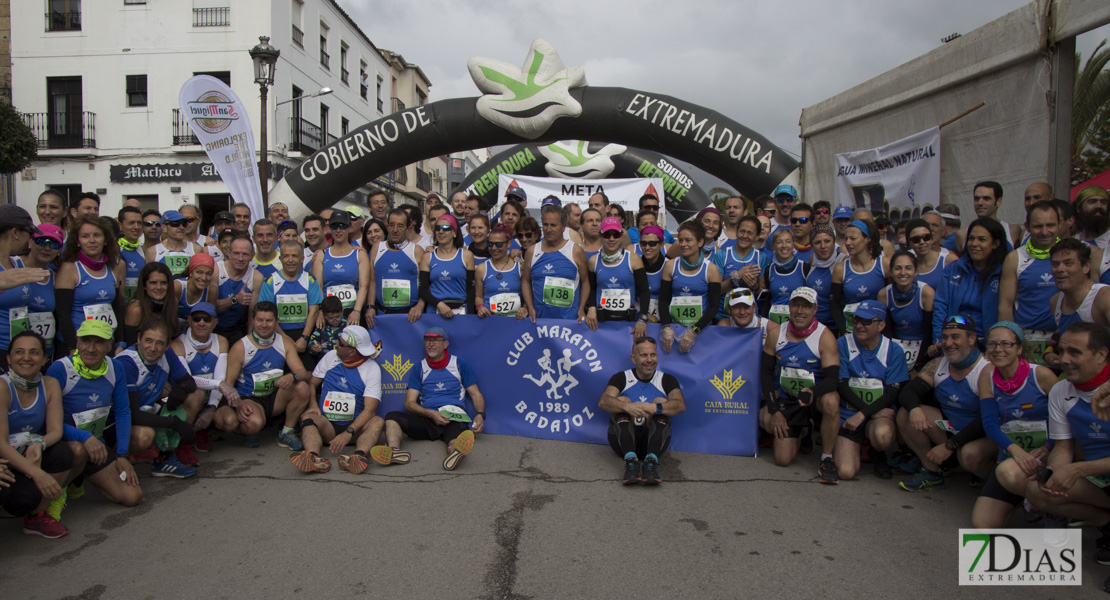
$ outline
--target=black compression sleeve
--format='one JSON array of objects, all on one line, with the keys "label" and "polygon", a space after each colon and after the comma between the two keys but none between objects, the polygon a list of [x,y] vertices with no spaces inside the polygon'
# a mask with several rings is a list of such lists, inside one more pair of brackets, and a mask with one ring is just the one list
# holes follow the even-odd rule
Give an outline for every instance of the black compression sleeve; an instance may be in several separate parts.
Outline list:
[{"label": "black compression sleeve", "polygon": [[420,299],[425,301],[426,307],[438,312],[437,307],[439,300],[433,296],[430,290],[430,273],[426,271],[420,271],[418,277],[419,295]]},{"label": "black compression sleeve", "polygon": [[586,306],[587,310],[592,307],[596,308],[596,300],[597,280],[596,271],[588,271],[588,279],[590,286],[591,292],[586,299]]},{"label": "black compression sleeve", "polygon": [[661,326],[666,326],[671,324],[671,317],[669,309],[672,295],[672,288],[673,282],[664,279],[661,281],[659,303],[659,315]]},{"label": "black compression sleeve", "polygon": [[924,311],[922,321],[924,325],[923,330],[923,334],[922,345],[918,354],[918,358],[917,363],[913,366],[920,370],[929,359],[927,350],[933,344],[932,335],[932,327],[931,327],[933,311]]},{"label": "black compression sleeve", "polygon": [[830,293],[830,308],[834,322],[837,327],[838,331],[843,333],[847,331],[844,314],[845,298],[843,291],[843,284],[832,283]]},{"label": "black compression sleeve", "polygon": [[646,269],[640,268],[633,271],[634,278],[636,289],[636,293],[639,310],[638,315],[643,316],[648,315],[648,309],[650,301],[650,285],[647,278]]},{"label": "black compression sleeve", "polygon": [[976,417],[973,421],[961,429],[953,438],[956,443],[962,446],[985,436],[985,431],[983,427],[981,417]]},{"label": "black compression sleeve", "polygon": [[71,315],[74,296],[74,289],[68,288],[55,289],[55,299],[56,307],[54,312],[56,325],[64,345],[71,351],[76,348],[76,330],[73,324]]},{"label": "black compression sleeve", "polygon": [[703,329],[714,321],[716,313],[720,306],[721,290],[721,282],[708,282],[708,308],[699,320],[695,325],[699,330]]},{"label": "black compression sleeve", "polygon": [[473,269],[468,269],[466,272],[466,300],[465,305],[467,314],[471,314],[474,309],[476,300],[475,281],[475,273]]},{"label": "black compression sleeve", "polygon": [[174,426],[174,423],[177,419],[170,417],[159,416],[152,413],[140,410],[141,404],[138,393],[134,392],[128,392],[129,402],[131,409],[131,425],[134,426],[156,427],[169,428]]},{"label": "black compression sleeve", "polygon": [[823,378],[822,382],[814,386],[813,391],[814,400],[825,394],[831,392],[836,391],[839,379],[839,365],[822,367]]},{"label": "black compression sleeve", "polygon": [[884,392],[879,399],[861,409],[865,416],[870,417],[883,409],[888,407],[898,399],[902,385],[900,382],[895,384],[890,384],[885,386]]},{"label": "black compression sleeve", "polygon": [[[116,323],[121,324],[123,323],[123,317],[125,313],[123,299],[124,291],[121,285],[121,288],[117,290],[114,298],[111,304],[114,314],[115,312]],[[122,328],[117,327],[113,334],[115,342],[122,341]]]},{"label": "black compression sleeve", "polygon": [[867,405],[858,397],[856,393],[850,389],[849,382],[849,378],[838,378],[837,390],[842,400],[848,403],[848,405],[858,411],[863,412]]},{"label": "black compression sleeve", "polygon": [[932,387],[926,382],[919,377],[916,377],[907,385],[903,387],[898,397],[901,406],[907,410],[911,410],[920,406],[923,397],[931,391]]},{"label": "black compression sleeve", "polygon": [[771,401],[775,396],[775,391],[774,374],[776,362],[775,356],[763,352],[761,355],[761,392],[764,399],[768,401],[767,404],[772,414],[777,411],[772,408],[775,403]]}]

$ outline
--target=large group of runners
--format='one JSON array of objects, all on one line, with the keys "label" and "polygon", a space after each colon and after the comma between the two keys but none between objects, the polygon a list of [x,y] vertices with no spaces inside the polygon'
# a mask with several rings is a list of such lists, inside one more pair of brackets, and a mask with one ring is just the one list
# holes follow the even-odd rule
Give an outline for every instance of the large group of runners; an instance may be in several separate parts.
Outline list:
[{"label": "large group of runners", "polygon": [[[0,404],[9,411],[0,440],[0,510],[23,519],[26,534],[64,536],[60,510],[90,484],[112,501],[132,507],[143,499],[134,463],[150,461],[152,476],[190,478],[215,437],[230,436],[257,447],[259,431],[273,422],[295,468],[308,473],[327,472],[333,456],[349,472],[410,461],[401,438],[443,440],[447,453],[442,467],[455,470],[483,428],[485,400],[465,359],[450,353],[448,332],[434,327],[423,336],[427,356],[408,378],[405,410],[378,415],[381,384],[374,320],[381,315],[506,318],[628,322],[633,369],[615,374],[604,390],[586,390],[610,416],[609,442],[624,461],[622,484],[659,484],[659,463],[670,442],[669,420],[686,408],[676,379],[658,369],[659,353],[688,352],[707,326],[762,330],[760,441],[783,467],[819,446],[818,479],[828,485],[855,478],[865,462],[883,480],[903,472],[899,487],[911,492],[940,489],[958,468],[981,490],[971,515],[975,528],[1003,527],[1020,507],[1052,528],[1077,520],[1103,528],[1110,522],[1110,409],[1099,405],[1110,373],[1110,216],[1110,194],[1090,185],[1072,202],[1056,199],[1047,183],[1026,188],[1024,224],[999,221],[1003,186],[986,180],[972,188],[973,218],[961,219],[958,206],[945,203],[901,220],[826,202],[804,203],[790,184],[750,202],[735,196],[666,231],[656,196],[644,195],[632,213],[598,193],[583,207],[548,196],[530,213],[525,190],[511,187],[492,218],[483,198],[457,193],[448,200],[431,193],[422,205],[393,206],[384,192],[370,195],[367,209],[326,210],[294,222],[281,202],[255,220],[244,203],[215,215],[210,237],[200,231],[200,211],[192,204],[159,213],[128,199],[114,219],[99,216],[100,198],[90,192],[68,202],[49,189],[36,201],[37,220],[15,205],[0,205],[0,371]],[[1096,559],[1110,565],[1110,528],[1104,529]],[[645,335],[648,322],[661,324],[658,341]]]}]

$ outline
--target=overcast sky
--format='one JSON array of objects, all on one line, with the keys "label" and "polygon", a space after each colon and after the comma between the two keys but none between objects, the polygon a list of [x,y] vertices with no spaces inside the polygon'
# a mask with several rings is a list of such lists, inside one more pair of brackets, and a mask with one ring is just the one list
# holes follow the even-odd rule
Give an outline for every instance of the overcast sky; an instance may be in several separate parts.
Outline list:
[{"label": "overcast sky", "polygon": [[[431,100],[479,95],[465,66],[468,57],[483,56],[521,65],[532,39],[540,36],[553,44],[567,66],[582,66],[590,85],[624,87],[667,94],[717,110],[760,133],[796,156],[800,150],[798,122],[801,110],[908,61],[941,45],[940,39],[954,32],[964,34],[1026,4],[1029,0],[931,0],[924,2],[859,1],[833,2],[705,0],[680,2],[656,0],[560,0],[556,2],[505,0],[495,2],[423,0],[408,2],[373,0],[338,0],[377,46],[401,53],[407,61],[419,65],[432,82]],[[1080,38],[1080,50],[1089,55],[1094,40],[1110,36],[1107,26]]]}]

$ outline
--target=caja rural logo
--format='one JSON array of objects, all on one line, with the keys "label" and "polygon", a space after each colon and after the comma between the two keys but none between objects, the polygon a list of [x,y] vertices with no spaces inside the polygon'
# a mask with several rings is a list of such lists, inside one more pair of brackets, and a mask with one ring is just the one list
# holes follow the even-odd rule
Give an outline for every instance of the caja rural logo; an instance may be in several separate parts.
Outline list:
[{"label": "caja rural logo", "polygon": [[219,133],[228,128],[232,122],[240,118],[231,99],[219,91],[212,90],[204,92],[196,101],[188,102],[189,115],[200,128],[210,134]]},{"label": "caja rural logo", "polygon": [[[541,430],[548,430],[553,433],[567,433],[582,426],[595,415],[588,404],[584,405],[580,402],[572,402],[571,393],[581,383],[575,373],[603,371],[603,366],[599,351],[583,336],[566,327],[552,325],[538,327],[535,334],[524,332],[514,343],[506,358],[506,364],[524,372],[520,378],[543,390],[545,399],[537,401],[521,400],[515,405],[515,409],[523,418],[525,422]],[[559,349],[551,342],[535,344],[540,339],[559,340],[570,346]],[[575,394],[577,400],[589,395]]]}]

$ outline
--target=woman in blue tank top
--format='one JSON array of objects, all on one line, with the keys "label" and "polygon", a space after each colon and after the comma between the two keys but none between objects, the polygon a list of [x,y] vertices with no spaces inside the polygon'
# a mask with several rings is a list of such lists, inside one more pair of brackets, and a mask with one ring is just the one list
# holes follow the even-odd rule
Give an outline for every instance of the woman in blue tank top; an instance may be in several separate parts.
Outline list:
[{"label": "woman in blue tank top", "polygon": [[[646,331],[647,316],[646,312],[649,299],[648,285],[642,258],[622,248],[623,227],[618,219],[608,217],[602,221],[601,230],[603,244],[599,254],[587,261],[589,273],[590,287],[593,292],[587,302],[586,324],[592,329],[596,330],[598,322],[611,321],[636,321],[633,332],[634,339],[642,336]],[[638,315],[643,315],[642,319],[637,320]]]},{"label": "woman in blue tank top", "polygon": [[26,268],[33,269],[45,269],[49,274],[48,280],[41,282],[30,283],[31,293],[28,316],[30,329],[45,340],[47,361],[53,360],[57,329],[54,312],[56,306],[55,295],[55,273],[48,268],[57,264],[62,242],[59,229],[50,225],[39,226],[52,229],[60,234],[56,237],[45,235],[34,235],[30,253],[22,259]]},{"label": "woman in blue tank top", "polygon": [[884,303],[888,311],[888,322],[892,327],[892,339],[902,347],[905,353],[908,366],[911,370],[928,359],[926,353],[921,351],[931,345],[932,332],[931,325],[934,291],[916,278],[916,256],[907,250],[899,250],[892,256],[890,266],[892,283],[884,288],[878,295],[879,302]]},{"label": "woman in blue tank top", "polygon": [[68,352],[76,348],[76,331],[82,322],[90,318],[108,322],[114,333],[122,323],[122,288],[125,271],[118,246],[106,219],[86,215],[77,218],[71,225],[61,257],[61,263],[56,280],[56,319],[61,339]]},{"label": "woman in blue tank top", "polygon": [[942,280],[945,266],[956,259],[955,254],[942,249],[938,251],[934,244],[935,239],[933,231],[927,222],[922,219],[912,219],[907,223],[906,232],[906,237],[909,247],[916,257],[917,280],[926,284],[935,291]]},{"label": "woman in blue tank top", "polygon": [[816,316],[818,321],[836,333],[836,325],[832,317],[831,304],[832,271],[834,266],[841,258],[835,243],[835,233],[831,227],[827,225],[818,224],[813,227],[810,236],[811,247],[813,252],[810,258],[810,268],[806,278],[806,286],[816,290],[818,298],[818,306]]},{"label": "woman in blue tank top", "polygon": [[764,273],[763,287],[771,294],[767,313],[768,318],[780,324],[789,319],[789,298],[794,289],[805,287],[810,265],[799,260],[794,252],[794,244],[790,229],[785,227],[776,230],[772,237],[771,246],[774,252],[773,262],[768,265]]},{"label": "woman in blue tank top", "polygon": [[846,229],[844,249],[850,258],[837,264],[834,268],[831,294],[833,317],[837,324],[837,329],[843,334],[852,333],[852,320],[851,316],[856,305],[863,300],[875,299],[886,284],[885,268],[881,244],[877,229],[873,223],[857,219],[852,221]]},{"label": "woman in blue tank top", "polygon": [[[328,229],[333,241],[330,246],[316,252],[312,262],[311,273],[316,280],[324,297],[335,296],[339,298],[342,304],[348,325],[357,325],[368,297],[371,277],[371,270],[369,257],[364,250],[351,244],[353,237],[357,235],[357,230],[351,228],[351,214],[344,211],[336,211],[329,218]],[[323,328],[323,316],[321,312],[317,318],[317,328]]]},{"label": "woman in blue tank top", "polygon": [[512,232],[499,224],[489,233],[486,241],[490,254],[489,260],[477,265],[475,269],[475,297],[482,300],[475,305],[476,313],[481,319],[492,315],[505,316],[514,316],[519,320],[530,316],[524,297],[531,294],[531,289],[522,287],[520,273],[521,264],[508,256]]},{"label": "woman in blue tank top", "polygon": [[663,230],[657,226],[646,226],[640,230],[640,238],[636,245],[641,251],[648,283],[649,298],[647,311],[649,323],[656,323],[660,321],[659,299],[662,283],[663,270],[666,264],[664,234]]},{"label": "woman in blue tank top", "polygon": [[437,219],[433,227],[435,250],[425,254],[420,266],[420,294],[426,305],[426,312],[438,314],[450,320],[456,314],[468,314],[467,307],[474,306],[474,259],[470,252],[463,247],[462,240],[457,222],[453,216],[445,214]]},{"label": "woman in blue tank top", "polygon": [[214,277],[215,267],[215,261],[209,254],[193,254],[186,269],[186,280],[174,280],[175,292],[179,300],[177,308],[178,330],[185,330],[188,326],[188,318],[197,304],[204,302],[213,303],[218,296],[218,286]]},{"label": "woman in blue tank top", "polygon": [[1029,478],[1036,474],[1038,466],[1046,460],[1053,443],[1048,438],[1049,401],[1048,392],[1056,382],[1056,377],[1049,368],[1030,364],[1025,358],[1024,335],[1020,326],[1010,321],[1000,321],[989,329],[987,336],[987,356],[992,364],[983,369],[979,379],[980,404],[983,428],[988,438],[998,446],[997,465],[982,488],[974,506],[972,518],[974,528],[1004,527],[1022,500]]},{"label": "woman in blue tank top", "polygon": [[478,212],[474,212],[468,219],[467,227],[469,242],[466,247],[471,253],[475,263],[475,267],[488,261],[491,255],[488,243],[488,236],[490,232],[489,219],[485,214]]},{"label": "woman in blue tank top", "polygon": [[[662,331],[661,336],[664,351],[669,353],[676,336],[680,341],[679,351],[685,353],[690,349],[701,330],[712,322],[720,302],[720,274],[716,266],[706,259],[702,249],[705,243],[705,229],[697,220],[681,223],[675,245],[680,249],[680,256],[669,260],[664,269],[660,299]],[[671,325],[672,321],[683,327],[682,333],[677,336]]]},{"label": "woman in blue tank top", "polygon": [[[30,284],[36,281],[32,276],[38,276],[37,282],[45,281],[49,276],[49,272],[39,269],[21,282],[0,291],[0,371],[7,368],[7,352],[11,339],[17,334],[30,328],[29,319],[29,307],[31,296]],[[30,217],[22,208],[11,206],[10,210],[16,215],[16,219],[27,224],[15,224],[11,222],[0,223],[0,272],[15,269],[24,270],[24,265],[17,255],[25,251],[35,230]]]}]

